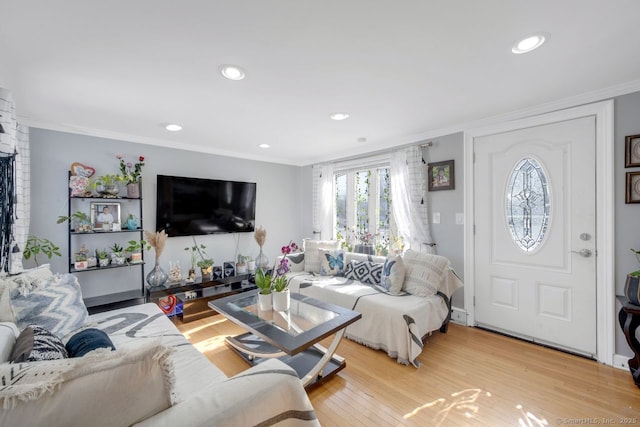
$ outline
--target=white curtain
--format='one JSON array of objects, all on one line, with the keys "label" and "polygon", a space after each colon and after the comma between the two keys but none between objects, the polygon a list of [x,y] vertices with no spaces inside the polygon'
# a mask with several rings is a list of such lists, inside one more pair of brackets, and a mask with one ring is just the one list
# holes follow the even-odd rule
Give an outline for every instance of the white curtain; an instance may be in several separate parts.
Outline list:
[{"label": "white curtain", "polygon": [[[30,164],[29,141],[29,132],[28,128],[17,123],[15,102],[10,91],[0,87],[0,122],[5,132],[0,135],[0,152],[4,155],[15,155],[15,193],[12,233],[13,240],[9,246],[18,248],[19,252],[12,251],[9,262],[9,273],[14,274],[23,271],[22,256],[29,230],[30,212]],[[3,197],[7,196],[8,190],[6,183],[1,183],[3,190]]]},{"label": "white curtain", "polygon": [[425,167],[422,157],[421,149],[416,146],[392,151],[390,172],[391,176],[391,185],[392,211],[398,234],[404,241],[405,247],[424,252],[433,253],[433,247],[429,244],[433,243],[428,218],[428,212],[426,188],[427,179]]},{"label": "white curtain", "polygon": [[313,232],[318,239],[329,240],[334,238],[334,207],[335,203],[334,196],[334,186],[333,165],[328,164],[318,166],[313,168]]}]

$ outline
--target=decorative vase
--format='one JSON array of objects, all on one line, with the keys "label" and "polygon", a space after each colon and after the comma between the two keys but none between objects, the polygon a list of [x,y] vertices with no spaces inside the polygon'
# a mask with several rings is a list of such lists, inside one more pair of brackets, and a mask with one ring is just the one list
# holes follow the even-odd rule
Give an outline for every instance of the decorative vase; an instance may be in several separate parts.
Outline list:
[{"label": "decorative vase", "polygon": [[238,275],[247,273],[247,264],[245,263],[237,263],[236,266],[236,274]]},{"label": "decorative vase", "polygon": [[116,197],[119,192],[119,188],[118,188],[117,184],[110,184],[106,185],[100,185],[96,188],[98,193],[105,197]]},{"label": "decorative vase", "polygon": [[129,217],[126,222],[126,225],[127,229],[132,230],[134,230],[138,228],[138,222],[137,218],[133,217]]},{"label": "decorative vase", "polygon": [[188,272],[188,281],[192,282],[195,280],[196,274],[195,268],[190,268]]},{"label": "decorative vase", "polygon": [[629,299],[630,303],[636,305],[640,305],[640,277],[638,276],[627,275],[625,286],[625,296]]},{"label": "decorative vase", "polygon": [[257,268],[261,269],[265,272],[267,271],[269,264],[269,260],[263,252],[262,247],[260,247],[260,251],[258,256],[257,256],[255,261],[256,267]]},{"label": "decorative vase", "polygon": [[212,272],[213,270],[213,266],[209,266],[211,267],[201,268],[202,282],[209,281],[211,280]]},{"label": "decorative vase", "polygon": [[126,189],[127,187],[127,197],[130,198],[140,198],[140,188],[139,183],[135,182],[137,183],[131,183],[127,184]]},{"label": "decorative vase", "polygon": [[155,266],[149,273],[146,278],[147,282],[150,287],[158,287],[162,286],[167,282],[168,278],[167,273],[161,268],[159,263],[156,262]]},{"label": "decorative vase", "polygon": [[272,310],[273,305],[272,294],[266,294],[258,293],[258,309],[262,311],[268,311]]},{"label": "decorative vase", "polygon": [[285,311],[289,310],[290,304],[290,290],[286,288],[286,290],[278,292],[273,292],[273,309],[276,311]]}]

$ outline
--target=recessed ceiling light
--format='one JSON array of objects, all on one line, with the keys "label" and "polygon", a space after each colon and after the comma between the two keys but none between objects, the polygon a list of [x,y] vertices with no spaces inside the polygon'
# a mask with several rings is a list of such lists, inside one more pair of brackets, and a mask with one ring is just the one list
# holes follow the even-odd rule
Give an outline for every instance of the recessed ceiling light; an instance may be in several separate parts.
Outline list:
[{"label": "recessed ceiling light", "polygon": [[270,145],[265,143],[261,144],[260,143],[259,148],[267,149],[265,148],[270,148]]},{"label": "recessed ceiling light", "polygon": [[338,121],[347,119],[349,116],[349,114],[348,113],[340,112],[335,112],[337,113],[332,113],[330,116],[331,119],[334,120]]},{"label": "recessed ceiling light", "polygon": [[221,74],[226,78],[232,80],[241,80],[245,78],[245,73],[243,69],[237,66],[233,65],[224,65],[220,67]]},{"label": "recessed ceiling light", "polygon": [[169,131],[176,132],[182,130],[182,126],[181,126],[177,124],[167,124],[165,128]]},{"label": "recessed ceiling light", "polygon": [[359,137],[357,140],[357,142],[362,143],[364,143],[368,140],[364,137]]},{"label": "recessed ceiling light", "polygon": [[541,46],[548,39],[549,35],[545,33],[537,33],[525,37],[515,42],[512,48],[512,52],[515,54],[519,54],[531,52]]}]

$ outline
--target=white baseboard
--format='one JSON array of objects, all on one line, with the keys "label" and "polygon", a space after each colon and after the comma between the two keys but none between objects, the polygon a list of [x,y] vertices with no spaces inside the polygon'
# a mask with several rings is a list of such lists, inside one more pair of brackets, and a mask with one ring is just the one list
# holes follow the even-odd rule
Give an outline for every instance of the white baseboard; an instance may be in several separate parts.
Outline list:
[{"label": "white baseboard", "polygon": [[627,356],[618,354],[614,354],[613,359],[613,367],[620,369],[627,370],[629,370],[628,359],[632,356]]},{"label": "white baseboard", "polygon": [[451,323],[452,322],[453,323],[462,325],[467,326],[467,314],[465,310],[461,308],[456,307],[452,307]]}]

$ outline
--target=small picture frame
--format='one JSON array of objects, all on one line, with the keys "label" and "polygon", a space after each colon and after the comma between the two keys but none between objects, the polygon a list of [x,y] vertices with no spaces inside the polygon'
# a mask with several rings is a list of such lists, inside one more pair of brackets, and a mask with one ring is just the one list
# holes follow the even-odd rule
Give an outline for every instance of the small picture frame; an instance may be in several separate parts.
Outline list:
[{"label": "small picture frame", "polygon": [[121,220],[121,208],[120,203],[114,202],[90,202],[91,212],[91,221],[93,229],[97,231],[113,231],[114,229],[113,225],[117,223],[120,228]]},{"label": "small picture frame", "polygon": [[440,162],[428,163],[428,191],[451,190],[455,189],[455,181],[454,160],[449,160]]},{"label": "small picture frame", "polygon": [[640,166],[640,134],[638,135],[631,135],[625,137],[625,167],[636,167]]},{"label": "small picture frame", "polygon": [[625,203],[629,204],[636,203],[640,203],[640,172],[626,172],[626,194]]}]

